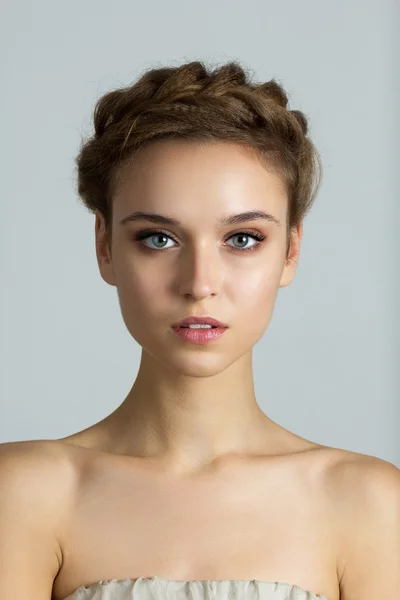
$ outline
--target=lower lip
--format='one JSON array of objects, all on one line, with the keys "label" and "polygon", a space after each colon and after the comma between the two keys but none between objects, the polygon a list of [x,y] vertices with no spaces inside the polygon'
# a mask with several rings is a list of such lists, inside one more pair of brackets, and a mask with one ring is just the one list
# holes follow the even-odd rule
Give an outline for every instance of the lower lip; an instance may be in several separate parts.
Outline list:
[{"label": "lower lip", "polygon": [[177,327],[178,328],[173,328],[173,330],[177,336],[184,340],[188,342],[199,344],[204,344],[215,340],[221,337],[226,330],[226,327],[219,327],[208,329],[193,329],[189,328]]}]

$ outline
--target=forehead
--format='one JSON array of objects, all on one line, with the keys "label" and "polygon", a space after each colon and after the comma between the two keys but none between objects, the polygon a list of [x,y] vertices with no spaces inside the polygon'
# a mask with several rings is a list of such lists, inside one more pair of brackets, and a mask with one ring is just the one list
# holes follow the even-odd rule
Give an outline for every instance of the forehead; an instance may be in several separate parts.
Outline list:
[{"label": "forehead", "polygon": [[153,210],[177,216],[182,220],[209,216],[212,219],[228,213],[239,212],[251,208],[275,210],[278,219],[285,214],[287,194],[281,178],[276,174],[268,170],[267,165],[241,145],[223,141],[203,142],[167,139],[154,142],[143,147],[121,170],[113,201],[115,214],[122,217],[130,209]]}]

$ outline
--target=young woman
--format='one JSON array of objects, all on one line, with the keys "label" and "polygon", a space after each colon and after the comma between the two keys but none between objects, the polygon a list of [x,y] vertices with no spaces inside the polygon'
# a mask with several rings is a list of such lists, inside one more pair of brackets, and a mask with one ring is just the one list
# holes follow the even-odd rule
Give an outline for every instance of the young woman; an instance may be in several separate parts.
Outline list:
[{"label": "young woman", "polygon": [[[116,410],[101,421],[66,438],[2,444],[0,456],[0,597],[4,600],[157,600],[161,598],[187,600],[375,600],[400,596],[400,473],[396,466],[377,458],[325,446],[302,438],[276,424],[259,407],[254,390],[252,351],[270,323],[279,288],[288,286],[295,276],[305,217],[315,199],[321,179],[321,160],[308,134],[308,121],[302,112],[289,110],[286,92],[275,80],[256,85],[236,61],[209,71],[201,61],[147,71],[132,86],[107,93],[95,105],[93,137],[84,143],[77,158],[79,196],[95,215],[96,252],[101,277],[117,291],[124,324],[142,349],[140,368],[129,393]],[[119,352],[105,345],[105,352]]]}]

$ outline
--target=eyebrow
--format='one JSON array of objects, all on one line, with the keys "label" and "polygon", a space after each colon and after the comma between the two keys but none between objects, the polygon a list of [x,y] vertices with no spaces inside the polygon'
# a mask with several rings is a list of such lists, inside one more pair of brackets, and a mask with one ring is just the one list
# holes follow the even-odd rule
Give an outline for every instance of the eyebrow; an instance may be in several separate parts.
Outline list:
[{"label": "eyebrow", "polygon": [[[252,220],[264,220],[275,223],[279,227],[283,224],[273,215],[264,211],[258,210],[251,210],[242,213],[221,218],[219,221],[219,226],[232,225]],[[170,225],[179,226],[183,224],[175,218],[174,218],[159,214],[137,211],[120,220],[120,224],[126,224],[127,222],[148,221],[155,223],[160,223],[167,226]]]}]

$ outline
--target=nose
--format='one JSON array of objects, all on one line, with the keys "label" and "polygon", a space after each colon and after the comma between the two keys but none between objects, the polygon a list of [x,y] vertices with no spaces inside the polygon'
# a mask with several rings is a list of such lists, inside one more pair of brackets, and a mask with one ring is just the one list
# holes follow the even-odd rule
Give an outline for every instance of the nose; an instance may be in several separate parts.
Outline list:
[{"label": "nose", "polygon": [[179,294],[186,296],[190,296],[197,300],[204,298],[211,295],[214,296],[219,294],[222,281],[222,271],[220,257],[218,252],[211,243],[204,242],[188,249],[181,257],[178,268]]}]

